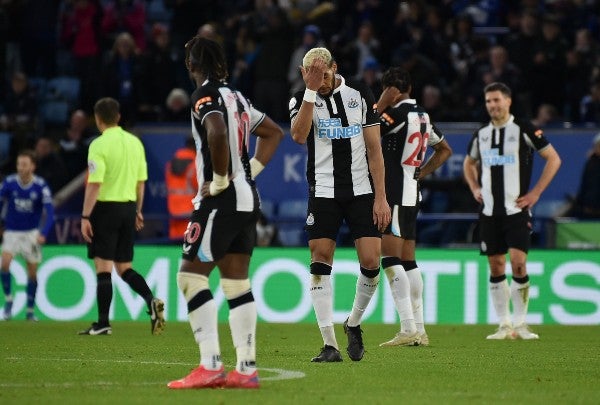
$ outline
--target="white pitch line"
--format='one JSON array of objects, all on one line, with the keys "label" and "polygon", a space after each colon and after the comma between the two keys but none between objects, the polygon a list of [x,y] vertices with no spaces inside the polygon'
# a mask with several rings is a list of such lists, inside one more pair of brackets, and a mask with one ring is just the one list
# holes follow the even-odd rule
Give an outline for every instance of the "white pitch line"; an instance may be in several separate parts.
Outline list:
[{"label": "white pitch line", "polygon": [[[87,359],[65,358],[38,358],[32,359],[17,357],[7,357],[6,360],[18,361],[27,360],[61,362],[93,362],[116,363],[129,363],[144,364],[167,365],[172,365],[195,366],[196,364],[180,362],[145,361],[106,359]],[[275,374],[276,375],[265,377],[260,377],[260,381],[278,381],[304,378],[306,374],[300,371],[280,369],[278,368],[257,368],[260,370]],[[93,385],[146,385],[163,384],[164,382],[155,383],[147,382],[138,383],[116,384],[109,382],[98,382],[94,383],[85,383],[86,386]],[[78,385],[74,383],[44,384],[41,386],[55,387],[68,387]],[[12,384],[0,383],[0,387],[27,387],[32,385],[22,384]]]}]

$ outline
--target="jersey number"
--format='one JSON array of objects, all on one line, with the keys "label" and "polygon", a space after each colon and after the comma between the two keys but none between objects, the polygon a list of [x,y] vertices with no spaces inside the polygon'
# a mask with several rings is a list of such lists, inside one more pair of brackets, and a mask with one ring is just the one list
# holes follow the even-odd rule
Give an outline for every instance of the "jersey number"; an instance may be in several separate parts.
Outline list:
[{"label": "jersey number", "polygon": [[409,157],[405,161],[401,162],[405,165],[420,167],[422,161],[425,155],[429,133],[413,132],[408,138],[407,142],[415,147]]}]

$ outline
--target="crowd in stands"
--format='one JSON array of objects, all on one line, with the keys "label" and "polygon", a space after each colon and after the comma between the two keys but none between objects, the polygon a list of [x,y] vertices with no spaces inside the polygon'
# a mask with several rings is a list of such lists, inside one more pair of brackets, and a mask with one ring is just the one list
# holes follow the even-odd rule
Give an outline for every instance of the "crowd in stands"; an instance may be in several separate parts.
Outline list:
[{"label": "crowd in stands", "polygon": [[[329,1],[307,0],[0,0],[0,127],[0,131],[10,136],[10,152],[2,151],[1,175],[13,170],[16,150],[29,145],[49,160],[48,179],[54,191],[74,176],[83,166],[87,145],[96,133],[91,110],[98,97],[112,96],[121,102],[122,125],[129,128],[140,122],[189,122],[189,94],[193,89],[184,65],[184,44],[196,33],[219,40],[225,47],[230,71],[229,80],[276,121],[288,122],[287,104],[291,94],[304,86],[298,68],[302,55],[311,47],[323,45],[331,49],[339,64],[340,72],[345,78],[365,81],[378,96],[380,75],[388,66],[401,65],[409,71],[414,83],[413,96],[429,110],[434,121],[482,121],[486,117],[481,95],[484,84],[501,80],[513,88],[515,114],[538,120],[543,125],[561,122],[600,124],[600,2],[565,0],[406,1],[384,0]],[[63,175],[54,172],[64,165]]]}]

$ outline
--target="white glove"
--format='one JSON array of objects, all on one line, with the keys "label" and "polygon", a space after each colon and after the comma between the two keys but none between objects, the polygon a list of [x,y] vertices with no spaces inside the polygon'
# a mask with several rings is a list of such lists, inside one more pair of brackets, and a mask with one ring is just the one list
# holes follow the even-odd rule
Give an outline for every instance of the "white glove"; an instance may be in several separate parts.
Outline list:
[{"label": "white glove", "polygon": [[211,196],[213,196],[217,195],[227,188],[229,185],[229,180],[227,175],[225,176],[218,175],[217,173],[213,172],[213,179],[209,186],[209,192]]}]

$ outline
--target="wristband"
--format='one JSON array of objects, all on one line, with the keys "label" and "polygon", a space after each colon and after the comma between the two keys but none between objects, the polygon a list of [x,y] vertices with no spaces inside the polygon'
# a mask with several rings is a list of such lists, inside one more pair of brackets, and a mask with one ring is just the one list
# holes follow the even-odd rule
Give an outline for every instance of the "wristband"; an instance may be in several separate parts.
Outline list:
[{"label": "wristband", "polygon": [[317,92],[315,90],[305,89],[303,100],[311,103],[315,103],[316,99]]},{"label": "wristband", "polygon": [[264,166],[259,160],[254,157],[250,159],[251,179],[255,179],[258,175],[264,168]]},{"label": "wristband", "polygon": [[88,220],[90,219],[90,217],[86,215],[81,215],[81,219]]},{"label": "wristband", "polygon": [[211,196],[214,196],[220,193],[224,190],[229,186],[229,180],[227,175],[223,176],[217,174],[217,173],[213,172],[213,179],[209,187],[209,192]]}]

